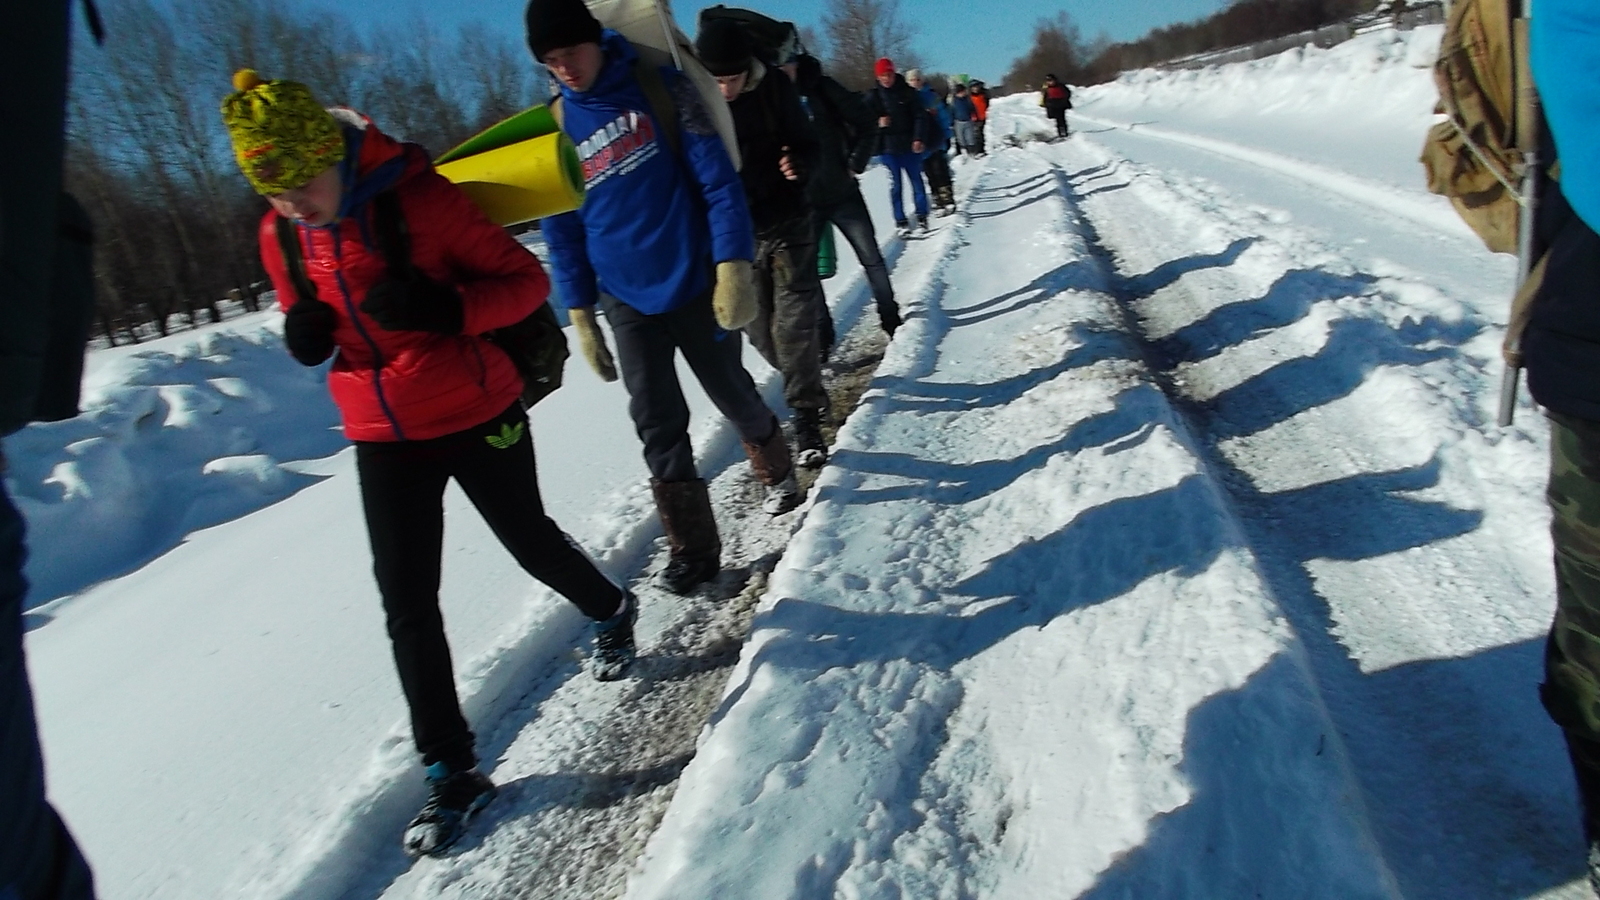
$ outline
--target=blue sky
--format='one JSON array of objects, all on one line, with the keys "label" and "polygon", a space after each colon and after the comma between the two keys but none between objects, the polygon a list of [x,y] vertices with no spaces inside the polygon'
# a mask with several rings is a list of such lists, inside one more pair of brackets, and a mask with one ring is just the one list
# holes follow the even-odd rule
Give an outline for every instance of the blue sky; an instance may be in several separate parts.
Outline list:
[{"label": "blue sky", "polygon": [[[1103,32],[1116,41],[1139,37],[1152,28],[1206,16],[1223,6],[1223,0],[1077,0],[1066,3],[1055,0],[900,0],[900,17],[916,27],[915,45],[931,70],[966,73],[996,83],[1014,60],[1029,48],[1035,22],[1065,9],[1089,38]],[[445,2],[413,0],[320,0],[320,5],[336,10],[360,26],[370,24],[397,25],[420,17],[446,28],[475,19],[506,33],[522,45],[524,0],[485,0]],[[820,0],[721,0],[731,6],[741,6],[816,28],[826,4]],[[696,11],[711,3],[677,0],[671,5],[681,24],[692,38]]]}]

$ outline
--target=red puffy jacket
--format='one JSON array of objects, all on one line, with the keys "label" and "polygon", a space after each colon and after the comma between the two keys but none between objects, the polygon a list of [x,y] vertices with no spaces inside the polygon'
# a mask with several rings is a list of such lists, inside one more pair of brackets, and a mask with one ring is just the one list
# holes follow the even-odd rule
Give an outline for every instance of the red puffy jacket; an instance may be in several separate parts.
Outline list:
[{"label": "red puffy jacket", "polygon": [[[434,171],[421,147],[399,143],[369,124],[359,141],[346,139],[355,156],[355,184],[346,190],[364,201],[392,184],[408,228],[413,263],[426,277],[455,288],[463,302],[463,334],[445,335],[422,331],[386,331],[359,309],[368,288],[388,272],[371,220],[371,203],[357,202],[353,213],[325,227],[297,226],[306,272],[320,300],[333,306],[339,319],[334,335],[338,351],[328,378],[330,392],[341,413],[345,435],[355,441],[425,440],[479,425],[504,411],[519,397],[523,381],[507,355],[480,335],[523,319],[548,298],[549,281],[537,258],[491,221],[456,187]],[[276,236],[277,213],[269,211],[260,222],[259,239],[263,262],[285,312],[296,298]]]}]

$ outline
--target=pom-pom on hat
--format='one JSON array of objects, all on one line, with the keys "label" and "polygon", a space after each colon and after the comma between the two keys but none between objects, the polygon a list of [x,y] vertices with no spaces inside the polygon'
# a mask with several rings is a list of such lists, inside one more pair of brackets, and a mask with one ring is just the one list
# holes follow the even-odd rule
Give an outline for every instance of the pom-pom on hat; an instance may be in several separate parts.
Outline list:
[{"label": "pom-pom on hat", "polygon": [[525,18],[528,44],[536,61],[542,62],[545,55],[555,49],[587,43],[600,43],[602,36],[602,26],[582,0],[530,0],[526,10]]},{"label": "pom-pom on hat", "polygon": [[302,186],[345,158],[345,144],[342,129],[330,113],[319,104],[305,85],[291,81],[265,81],[253,69],[240,69],[233,77],[234,92],[222,100],[221,111],[240,169],[255,190],[262,195],[273,195]]},{"label": "pom-pom on hat", "polygon": [[878,77],[895,73],[896,70],[893,62],[887,58],[879,58],[876,62],[874,68],[874,74]]},{"label": "pom-pom on hat", "polygon": [[743,27],[728,19],[712,19],[704,24],[695,42],[696,53],[712,75],[722,77],[737,75],[749,71],[753,53],[752,44]]}]

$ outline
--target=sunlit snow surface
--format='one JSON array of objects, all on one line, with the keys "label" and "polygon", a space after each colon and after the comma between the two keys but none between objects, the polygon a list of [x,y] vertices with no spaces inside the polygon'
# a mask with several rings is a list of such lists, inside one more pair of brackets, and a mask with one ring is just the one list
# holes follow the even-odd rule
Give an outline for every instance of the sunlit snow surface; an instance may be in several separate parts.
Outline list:
[{"label": "sunlit snow surface", "polygon": [[[1305,897],[1514,898],[1570,895],[1581,863],[1570,775],[1533,692],[1553,596],[1543,503],[1546,428],[1525,398],[1513,429],[1493,426],[1511,261],[1484,253],[1440,199],[1424,193],[1415,157],[1433,100],[1427,64],[1439,32],[1427,29],[1200,72],[1141,73],[1076,93],[1072,140],[1045,145],[1050,123],[1027,95],[996,103],[987,159],[957,161],[960,213],[913,242],[889,237],[881,171],[864,178],[908,318],[839,440],[772,580],[728,686],[644,854],[585,862],[622,868],[629,898]],[[84,417],[9,437],[9,487],[31,521],[37,600],[28,640],[54,796],[85,845],[107,898],[563,896],[556,886],[519,894],[529,842],[488,838],[400,875],[364,848],[390,845],[418,792],[371,574],[353,469],[319,378],[282,353],[274,312],[92,359]],[[480,734],[495,733],[495,772],[530,772],[622,695],[583,685],[570,660],[581,617],[516,571],[467,504],[450,495],[443,597],[467,708]],[[534,412],[541,479],[553,515],[617,577],[635,577],[657,533],[620,385],[602,385],[574,358],[566,386]],[[735,460],[734,441],[696,397],[697,445],[713,470]],[[858,268],[841,244],[841,278],[828,284],[843,327],[864,311]],[[547,670],[576,677],[531,718],[515,697]],[[648,607],[640,630],[646,656],[678,619]],[[521,835],[516,808],[498,813],[499,831]]]}]

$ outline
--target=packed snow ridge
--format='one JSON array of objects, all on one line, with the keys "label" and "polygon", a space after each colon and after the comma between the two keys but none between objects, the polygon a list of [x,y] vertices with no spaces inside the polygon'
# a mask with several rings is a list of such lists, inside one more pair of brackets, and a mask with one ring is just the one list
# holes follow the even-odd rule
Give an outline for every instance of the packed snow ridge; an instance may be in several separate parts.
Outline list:
[{"label": "packed snow ridge", "polygon": [[[802,508],[775,521],[749,515],[754,489],[728,433],[696,397],[697,448],[710,471],[736,577],[687,600],[647,590],[661,548],[621,390],[569,365],[569,383],[533,412],[546,505],[610,572],[644,587],[640,675],[612,686],[589,682],[573,657],[583,622],[506,560],[459,496],[450,497],[443,599],[465,697],[501,796],[455,856],[409,864],[396,839],[420,792],[370,576],[352,466],[316,372],[300,369],[278,346],[276,313],[94,357],[85,416],[8,438],[9,482],[32,527],[30,651],[54,797],[80,837],[108,897],[964,898],[975,897],[1519,898],[1581,896],[1577,813],[1558,737],[1534,698],[1553,592],[1542,494],[1547,432],[1525,398],[1512,428],[1494,426],[1511,261],[1486,254],[1440,199],[1424,194],[1415,156],[1430,117],[1433,27],[1209,70],[1134,73],[1076,94],[1072,137],[1060,143],[1031,96],[996,103],[986,158],[956,160],[959,209],[925,237],[884,241],[907,322],[895,336]],[[859,268],[846,258],[828,293],[850,350],[873,332]],[[875,170],[863,182],[887,239],[886,181]],[[772,374],[748,355],[774,401]]]}]

